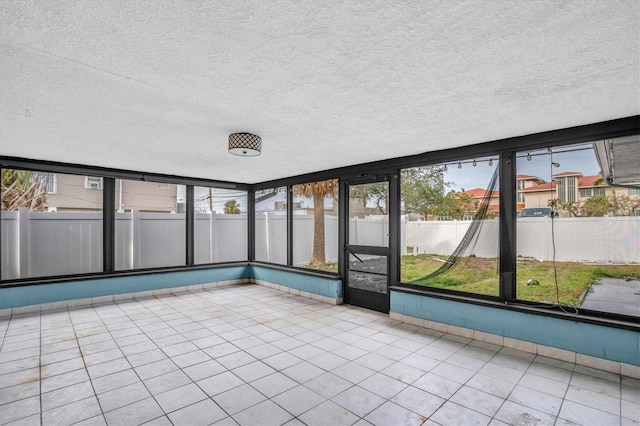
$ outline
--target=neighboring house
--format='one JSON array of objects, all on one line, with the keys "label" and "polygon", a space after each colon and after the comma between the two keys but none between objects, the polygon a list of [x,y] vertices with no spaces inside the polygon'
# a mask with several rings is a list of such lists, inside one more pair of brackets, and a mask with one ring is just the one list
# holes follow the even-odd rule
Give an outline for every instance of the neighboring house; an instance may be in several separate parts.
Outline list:
[{"label": "neighboring house", "polygon": [[[607,185],[602,176],[598,175],[583,176],[580,172],[567,171],[553,175],[553,182],[541,183],[537,185],[528,186],[518,190],[518,194],[521,195],[524,202],[524,207],[528,208],[541,207],[548,207],[551,199],[557,199],[562,203],[566,203],[570,202],[579,203],[594,196],[601,195],[610,196],[614,194],[621,195],[626,195],[632,198],[640,198],[640,189],[636,188],[619,188],[615,189]],[[561,211],[560,215],[567,215],[570,213]]]},{"label": "neighboring house", "polygon": [[[267,212],[271,214],[286,214],[286,192],[282,187],[277,191],[269,190],[256,192],[256,213]],[[367,205],[363,206],[361,200],[351,199],[349,207],[350,216],[355,217],[364,218],[368,216],[375,216],[381,214],[378,208]],[[313,199],[295,195],[294,198],[293,215],[314,215]],[[338,216],[338,201],[330,197],[325,197],[324,202],[325,215]]]},{"label": "neighboring house", "polygon": [[524,189],[539,185],[545,182],[537,176],[525,175],[520,174],[516,176],[516,211],[518,212],[524,208],[525,208],[525,197],[522,191]]},{"label": "neighboring house", "polygon": [[[549,200],[557,199],[562,203],[572,202],[579,203],[594,196],[601,195],[610,196],[614,194],[628,196],[633,199],[640,199],[640,188],[614,188],[607,185],[602,176],[598,175],[583,176],[581,172],[568,171],[553,175],[553,182],[545,182],[537,176],[523,175],[517,175],[516,180],[517,184],[516,191],[516,211],[520,211],[525,208],[549,207]],[[482,188],[474,189],[460,192],[460,194],[470,195],[473,200],[480,202],[488,191]],[[499,190],[491,194],[489,209],[498,212],[499,208]],[[567,215],[570,213],[561,211],[560,215]],[[638,212],[630,212],[630,214],[638,215]]]},{"label": "neighboring house", "polygon": [[487,189],[479,188],[475,188],[473,189],[460,192],[458,193],[461,194],[469,195],[473,201],[479,205],[486,196],[489,196],[489,203],[488,208],[496,213],[496,215],[499,214],[499,191],[494,191],[489,194]]},{"label": "neighboring house", "polygon": [[[101,211],[102,207],[103,187],[103,182],[102,178],[75,175],[34,172],[33,177],[44,178],[46,186],[46,197],[45,206],[49,211],[66,212],[82,212]],[[146,212],[176,212],[177,204],[177,185],[151,182],[116,179],[116,197],[115,204],[118,211],[127,211],[136,210]]]}]

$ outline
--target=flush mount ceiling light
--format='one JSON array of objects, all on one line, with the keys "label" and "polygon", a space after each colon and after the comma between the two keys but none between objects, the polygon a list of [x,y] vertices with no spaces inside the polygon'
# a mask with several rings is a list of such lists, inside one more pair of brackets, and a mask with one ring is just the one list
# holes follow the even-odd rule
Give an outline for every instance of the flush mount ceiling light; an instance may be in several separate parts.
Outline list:
[{"label": "flush mount ceiling light", "polygon": [[261,154],[261,137],[250,133],[234,133],[229,135],[228,150],[231,154],[248,157],[251,156],[257,156]]}]

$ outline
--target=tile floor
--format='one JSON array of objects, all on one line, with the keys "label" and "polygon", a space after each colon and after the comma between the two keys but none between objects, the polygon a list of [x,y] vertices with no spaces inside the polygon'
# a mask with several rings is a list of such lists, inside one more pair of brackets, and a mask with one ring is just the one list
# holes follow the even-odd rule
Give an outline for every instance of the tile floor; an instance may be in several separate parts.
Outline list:
[{"label": "tile floor", "polygon": [[0,320],[0,424],[38,425],[96,424],[121,425],[364,425],[502,425],[506,424],[593,425],[631,425],[640,422],[640,381],[633,379],[391,321],[388,316],[348,306],[333,306],[255,285],[238,285],[197,292],[17,316]]}]

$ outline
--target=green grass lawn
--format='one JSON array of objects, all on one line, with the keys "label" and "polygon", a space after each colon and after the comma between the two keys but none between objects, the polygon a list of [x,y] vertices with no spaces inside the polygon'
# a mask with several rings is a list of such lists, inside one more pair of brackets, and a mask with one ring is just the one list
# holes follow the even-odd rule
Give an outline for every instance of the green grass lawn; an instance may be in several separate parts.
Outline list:
[{"label": "green grass lawn", "polygon": [[[592,284],[597,284],[602,277],[623,278],[629,276],[640,278],[640,265],[596,265],[573,262],[556,262],[556,269],[558,285],[558,291],[556,291],[553,262],[549,261],[522,260],[518,261],[516,278],[517,284],[517,298],[522,300],[551,303],[559,302],[564,305],[579,306],[583,295]],[[447,272],[430,280],[416,283],[425,286],[474,293],[498,296],[498,266],[497,259],[474,258],[464,258]],[[441,256],[423,255],[403,256],[401,266],[401,282],[408,282],[418,279],[434,271],[443,264],[436,259],[445,259]],[[527,281],[532,278],[538,281],[540,285],[527,285]]]},{"label": "green grass lawn", "polygon": [[[620,265],[597,265],[574,262],[556,262],[556,268],[558,284],[558,293],[555,285],[553,261],[540,262],[533,260],[519,260],[517,266],[517,299],[545,303],[555,303],[559,300],[562,305],[579,306],[585,293],[592,284],[596,285],[602,277],[622,278],[630,276],[640,279],[640,264]],[[440,288],[472,293],[499,296],[498,259],[492,259],[472,257],[462,259],[450,270],[430,280],[415,283],[427,287]],[[401,281],[407,283],[421,278],[438,269],[447,257],[423,254],[402,256],[401,261]],[[337,263],[319,266],[308,265],[309,268],[333,272],[337,272]],[[536,279],[540,285],[526,285],[529,279]]]}]

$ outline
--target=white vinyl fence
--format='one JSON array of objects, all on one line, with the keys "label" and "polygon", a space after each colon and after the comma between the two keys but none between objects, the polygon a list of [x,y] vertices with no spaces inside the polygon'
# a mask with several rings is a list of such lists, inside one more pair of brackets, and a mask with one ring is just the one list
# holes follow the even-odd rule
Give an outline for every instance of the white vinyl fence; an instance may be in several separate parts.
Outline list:
[{"label": "white vinyl fence", "polygon": [[[556,261],[568,261],[629,264],[640,263],[640,217],[594,217],[552,218],[520,218],[517,223],[517,255],[542,260],[552,260],[555,243]],[[401,227],[403,255],[409,252],[416,254],[426,253],[445,255],[451,254],[465,234],[472,221],[428,221],[426,222],[408,222]],[[498,257],[498,219],[485,221],[468,254],[472,253],[479,257]]]},{"label": "white vinyl fence", "polygon": [[[2,212],[0,234],[2,247],[1,254],[2,279],[9,279],[102,271],[102,217],[100,213],[37,213],[24,209],[19,212]],[[640,263],[640,217],[599,217],[595,218],[537,218],[517,219],[517,255],[543,260],[551,260],[555,241],[556,260],[613,263]],[[121,270],[159,266],[185,265],[185,214],[133,213],[116,213],[116,269]],[[247,259],[247,215],[195,215],[195,264],[241,260]],[[401,227],[402,254],[451,254],[462,239],[472,221],[404,222]],[[284,215],[256,215],[256,259],[282,264],[286,264],[286,219]],[[388,221],[379,219],[350,219],[350,244],[367,245],[385,245],[389,230]],[[300,216],[293,217],[294,247],[294,265],[301,266],[310,262],[313,250],[313,216]],[[465,254],[492,258],[498,256],[498,219],[487,220]],[[325,255],[328,262],[337,262],[339,254],[337,216],[325,216]]]},{"label": "white vinyl fence", "polygon": [[[10,279],[95,272],[102,272],[102,213],[65,213],[31,212],[22,208],[19,212],[2,212],[0,234],[2,247],[1,260],[2,279]],[[161,266],[184,265],[186,259],[185,214],[145,213],[134,211],[130,213],[116,213],[115,224],[115,270],[123,270]],[[199,264],[247,259],[247,215],[195,215],[195,263]]]}]

